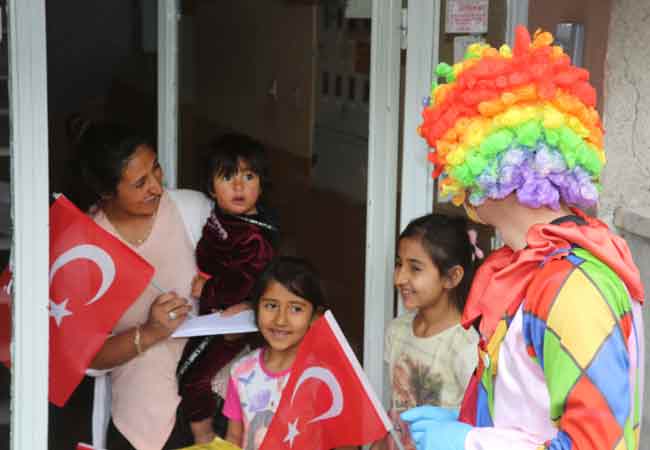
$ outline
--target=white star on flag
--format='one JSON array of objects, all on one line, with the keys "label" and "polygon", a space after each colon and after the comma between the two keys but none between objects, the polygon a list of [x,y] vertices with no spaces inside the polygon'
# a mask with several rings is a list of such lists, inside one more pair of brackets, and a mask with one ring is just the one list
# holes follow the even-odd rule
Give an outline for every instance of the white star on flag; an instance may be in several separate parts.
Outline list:
[{"label": "white star on flag", "polygon": [[295,421],[288,423],[288,431],[286,436],[283,441],[284,442],[289,442],[289,446],[292,447],[294,439],[301,433],[297,430],[297,425],[299,418],[296,418]]},{"label": "white star on flag", "polygon": [[66,308],[67,304],[69,300],[67,299],[62,302],[58,304],[51,300],[50,301],[50,316],[54,318],[56,322],[59,327],[64,317],[74,314]]}]

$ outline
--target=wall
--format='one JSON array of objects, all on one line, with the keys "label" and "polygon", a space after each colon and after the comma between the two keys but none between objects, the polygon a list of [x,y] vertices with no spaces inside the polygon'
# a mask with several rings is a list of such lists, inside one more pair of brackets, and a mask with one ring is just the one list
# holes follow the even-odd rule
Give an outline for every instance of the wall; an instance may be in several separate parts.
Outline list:
[{"label": "wall", "polygon": [[599,0],[595,2],[591,0],[530,0],[529,5],[529,29],[531,33],[540,28],[549,31],[554,34],[557,23],[564,22],[575,22],[582,23],[585,29],[584,50],[584,67],[588,69],[591,75],[591,82],[598,91],[599,109],[602,113],[603,100],[604,64],[608,38],[607,34],[611,5],[611,0]]},{"label": "wall", "polygon": [[89,2],[85,0],[67,0],[63,5],[59,2],[46,2],[47,26],[48,82],[48,96],[50,113],[76,111],[91,99],[105,95],[110,85],[114,68],[122,63],[130,54],[136,38],[134,23],[133,7],[131,2]]},{"label": "wall", "polygon": [[[605,71],[605,94],[606,98],[604,115],[605,135],[605,146],[608,152],[608,160],[603,179],[603,194],[601,198],[600,216],[609,223],[614,222],[619,232],[627,239],[646,286],[646,299],[650,288],[650,145],[650,129],[647,125],[647,118],[650,112],[650,80],[647,76],[650,66],[650,50],[647,43],[650,39],[650,3],[643,0],[613,0]],[[645,346],[646,350],[644,419],[642,429],[641,450],[650,450],[650,356],[650,334],[647,330],[650,323],[650,314],[646,305],[644,313],[646,328]]]},{"label": "wall", "polygon": [[195,6],[195,55],[197,79],[196,90],[196,114],[220,126],[244,132],[272,146],[304,158],[311,158],[313,119],[313,97],[316,48],[316,6],[288,2],[249,0],[224,2],[201,2]]},{"label": "wall", "polygon": [[137,44],[137,19],[133,2],[90,2],[82,0],[69,0],[65,2],[46,2],[48,100],[50,148],[50,189],[55,192],[69,192],[70,177],[68,172],[71,150],[64,125],[71,114],[81,112],[88,116],[100,117],[104,115],[106,99],[110,92],[116,72],[123,68],[133,53]]},{"label": "wall", "polygon": [[647,125],[647,118],[650,112],[650,80],[647,76],[650,69],[650,49],[647,44],[650,39],[650,29],[648,19],[650,12],[650,4],[642,0],[614,0],[610,29],[610,39],[606,63],[607,72],[606,87],[607,100],[604,117],[605,131],[605,146],[609,153],[609,161],[603,177],[602,216],[610,223],[615,208],[619,206],[634,209],[650,206],[650,129]]}]

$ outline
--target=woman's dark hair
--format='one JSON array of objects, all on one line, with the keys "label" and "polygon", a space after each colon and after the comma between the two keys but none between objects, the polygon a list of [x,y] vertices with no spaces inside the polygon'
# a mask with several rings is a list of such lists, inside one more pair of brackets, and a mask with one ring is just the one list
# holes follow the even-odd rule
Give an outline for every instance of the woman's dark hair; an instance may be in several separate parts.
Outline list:
[{"label": "woman's dark hair", "polygon": [[473,261],[474,248],[469,240],[467,222],[464,218],[446,216],[439,214],[428,214],[410,222],[400,235],[398,239],[409,238],[418,239],[441,275],[446,275],[451,268],[459,264],[464,270],[463,280],[450,292],[450,297],[459,312],[463,311],[475,271],[475,265]]},{"label": "woman's dark hair", "polygon": [[315,268],[306,260],[301,258],[286,256],[280,256],[273,259],[267,266],[264,271],[257,280],[251,294],[252,304],[256,317],[261,297],[268,287],[270,283],[274,281],[282,285],[289,291],[295,295],[302,298],[311,303],[315,312],[327,309],[327,304],[320,277]]},{"label": "woman's dark hair", "polygon": [[208,150],[204,186],[207,194],[211,196],[213,189],[213,177],[218,176],[230,177],[238,171],[239,161],[243,161],[247,163],[252,171],[259,176],[263,195],[268,186],[268,163],[264,146],[259,142],[245,135],[234,133],[230,133],[224,135],[210,143]]},{"label": "woman's dark hair", "polygon": [[[100,122],[96,123],[85,123],[80,126],[77,136],[70,136],[71,140],[76,143],[76,154],[78,167],[85,183],[95,196],[95,201],[107,196],[115,194],[124,168],[138,147],[145,145],[155,149],[151,140],[136,133],[127,127],[116,123]],[[69,130],[72,134],[75,130]]]}]

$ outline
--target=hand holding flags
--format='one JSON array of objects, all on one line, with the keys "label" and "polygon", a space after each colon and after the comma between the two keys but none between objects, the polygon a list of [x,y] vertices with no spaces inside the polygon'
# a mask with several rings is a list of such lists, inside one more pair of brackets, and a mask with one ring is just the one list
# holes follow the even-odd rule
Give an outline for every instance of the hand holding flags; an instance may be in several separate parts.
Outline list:
[{"label": "hand holding flags", "polygon": [[265,450],[285,450],[296,449],[327,450],[343,446],[351,446],[367,444],[382,439],[391,428],[391,423],[370,385],[361,367],[331,312],[327,311],[324,316],[314,322],[301,343],[278,407],[260,449]]},{"label": "hand holding flags", "polygon": [[50,317],[50,362],[49,393],[50,401],[60,407],[64,404],[81,380],[90,363],[104,343],[109,333],[128,307],[135,301],[152,279],[155,269],[141,257],[118,239],[100,227],[89,217],[76,208],[68,199],[61,194],[50,208]]}]

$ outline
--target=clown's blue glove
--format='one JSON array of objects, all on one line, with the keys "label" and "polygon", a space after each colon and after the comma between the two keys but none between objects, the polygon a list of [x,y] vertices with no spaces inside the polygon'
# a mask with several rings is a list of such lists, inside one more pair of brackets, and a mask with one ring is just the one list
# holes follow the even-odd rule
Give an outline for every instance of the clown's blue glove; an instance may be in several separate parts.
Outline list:
[{"label": "clown's blue glove", "polygon": [[401,419],[408,423],[410,433],[417,446],[417,450],[464,450],[465,439],[472,426],[458,421],[458,411],[452,409],[429,406],[427,405],[411,409],[404,412],[400,415]]}]

